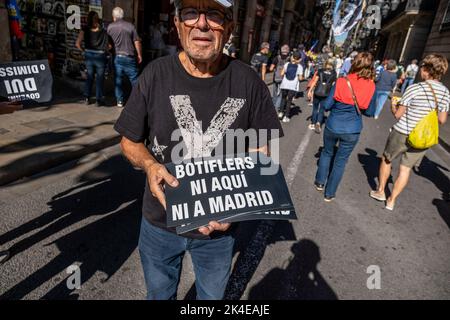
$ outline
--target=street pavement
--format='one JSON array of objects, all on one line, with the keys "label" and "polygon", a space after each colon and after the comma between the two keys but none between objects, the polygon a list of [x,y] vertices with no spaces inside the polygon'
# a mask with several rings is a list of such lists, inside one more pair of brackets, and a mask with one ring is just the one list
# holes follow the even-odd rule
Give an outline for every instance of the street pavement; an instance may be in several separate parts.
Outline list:
[{"label": "street pavement", "polygon": [[[411,177],[409,185],[399,199],[393,212],[385,210],[382,204],[367,196],[376,183],[379,158],[394,120],[386,108],[379,120],[364,118],[364,130],[349,162],[335,202],[325,203],[322,194],[315,190],[313,182],[322,140],[321,135],[307,129],[311,108],[303,98],[296,101],[291,122],[282,124],[286,135],[280,142],[280,160],[299,219],[291,222],[248,222],[240,224],[235,249],[233,270],[226,293],[228,299],[450,299],[450,202],[450,154],[439,145],[432,148]],[[145,299],[145,286],[137,248],[141,201],[145,178],[141,171],[133,169],[121,155],[118,146],[113,146],[26,179],[19,180],[0,188],[0,250],[11,249],[11,258],[0,267],[0,299]],[[194,276],[188,254],[185,260],[177,299],[191,299],[195,297]],[[68,289],[66,282],[69,276],[67,268],[72,265],[79,266],[81,274],[81,289]],[[373,266],[380,268],[380,289],[369,289],[367,285]],[[398,161],[394,161],[393,176],[398,173]]]}]

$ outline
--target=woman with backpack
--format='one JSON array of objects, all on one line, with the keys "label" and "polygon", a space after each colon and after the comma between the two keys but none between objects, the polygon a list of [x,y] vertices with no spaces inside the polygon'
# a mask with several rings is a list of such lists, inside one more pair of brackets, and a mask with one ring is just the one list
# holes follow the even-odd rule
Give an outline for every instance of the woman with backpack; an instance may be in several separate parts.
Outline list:
[{"label": "woman with backpack", "polygon": [[280,54],[274,58],[270,67],[270,72],[274,71],[273,86],[273,95],[272,97],[274,105],[277,111],[280,109],[281,103],[281,90],[280,86],[283,79],[282,73],[284,66],[289,60],[290,47],[286,44],[281,47]]},{"label": "woman with backpack", "polygon": [[[398,197],[408,183],[411,168],[420,163],[429,147],[437,142],[438,138],[437,130],[433,133],[425,126],[427,121],[437,129],[438,125],[446,123],[450,100],[449,90],[440,81],[442,77],[448,70],[448,61],[444,56],[437,54],[431,54],[426,56],[420,66],[420,74],[423,82],[414,84],[408,87],[397,106],[392,106],[391,110],[394,116],[398,121],[393,127],[388,137],[379,170],[379,184],[377,189],[370,192],[370,196],[379,201],[385,201],[387,210],[393,210]],[[391,196],[386,199],[385,188],[391,173],[391,162],[401,156],[399,174],[394,184]],[[432,143],[420,146],[422,140],[413,138],[419,136],[423,139],[432,138]],[[423,129],[422,133],[417,131]],[[423,132],[428,132],[424,136]]]},{"label": "woman with backpack", "polygon": [[282,94],[282,99],[281,106],[280,110],[278,114],[279,119],[286,123],[290,121],[289,115],[292,101],[296,94],[299,90],[299,84],[302,79],[303,81],[303,69],[301,65],[300,66],[301,57],[300,53],[297,51],[292,54],[291,61],[285,64],[282,73],[283,79],[280,86]]},{"label": "woman with backpack", "polygon": [[327,98],[323,104],[326,111],[330,111],[325,127],[323,136],[324,146],[320,156],[318,168],[315,179],[314,185],[318,191],[324,191],[324,200],[328,202],[332,201],[335,197],[338,186],[343,176],[346,164],[351,154],[359,139],[360,133],[362,130],[362,121],[361,110],[367,110],[375,90],[375,71],[373,67],[373,57],[370,53],[362,52],[355,57],[352,63],[348,76],[339,78],[336,82]]},{"label": "woman with backpack", "polygon": [[336,80],[337,76],[334,66],[331,60],[327,60],[325,64],[325,68],[318,71],[317,80],[311,87],[308,92],[308,99],[313,101],[313,106],[311,118],[311,123],[309,126],[309,130],[315,130],[316,133],[320,133],[325,111],[322,104],[328,96]]}]

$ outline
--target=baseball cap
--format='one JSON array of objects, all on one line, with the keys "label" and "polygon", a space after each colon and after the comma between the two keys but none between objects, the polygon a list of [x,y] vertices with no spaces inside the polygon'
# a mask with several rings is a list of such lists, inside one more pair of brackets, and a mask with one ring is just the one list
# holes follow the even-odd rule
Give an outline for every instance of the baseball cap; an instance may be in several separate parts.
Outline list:
[{"label": "baseball cap", "polygon": [[269,49],[270,48],[270,44],[267,42],[262,42],[260,48],[263,49],[265,48]]},{"label": "baseball cap", "polygon": [[[213,0],[217,3],[221,5],[226,8],[231,8],[233,6],[234,2],[233,0]],[[176,7],[180,7],[182,2],[182,0],[171,0],[171,1]]]}]

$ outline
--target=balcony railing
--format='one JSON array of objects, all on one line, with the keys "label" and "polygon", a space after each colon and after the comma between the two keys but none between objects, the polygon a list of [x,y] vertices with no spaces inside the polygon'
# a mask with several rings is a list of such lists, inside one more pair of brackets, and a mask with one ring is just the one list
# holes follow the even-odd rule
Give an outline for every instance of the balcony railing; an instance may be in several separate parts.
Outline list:
[{"label": "balcony railing", "polygon": [[398,5],[397,9],[391,12],[383,21],[384,25],[388,24],[404,13],[420,12],[435,11],[439,4],[439,0],[408,0],[402,2]]}]

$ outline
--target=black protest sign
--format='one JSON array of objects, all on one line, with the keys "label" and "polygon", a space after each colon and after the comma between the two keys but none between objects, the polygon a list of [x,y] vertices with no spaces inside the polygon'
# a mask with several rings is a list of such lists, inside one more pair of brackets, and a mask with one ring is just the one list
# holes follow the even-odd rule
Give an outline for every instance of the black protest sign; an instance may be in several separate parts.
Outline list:
[{"label": "black protest sign", "polygon": [[297,219],[283,174],[280,167],[269,174],[262,169],[267,169],[275,164],[269,158],[261,154],[254,153],[237,157],[198,159],[178,164],[168,164],[167,169],[179,180],[179,186],[175,188],[166,185],[167,217],[167,227],[184,227],[177,229],[182,230],[193,228],[204,225],[213,220],[220,221],[240,221],[248,219]]},{"label": "black protest sign", "polygon": [[[218,220],[218,222],[223,223],[227,223],[247,221],[254,220],[296,220],[297,218],[294,207],[290,208],[286,208],[278,210],[251,212],[242,213],[223,218]],[[181,234],[193,230],[195,230],[203,226],[206,226],[209,222],[209,220],[200,220],[200,221],[176,227],[176,233]]]},{"label": "black protest sign", "polygon": [[49,102],[52,98],[52,90],[53,80],[50,68],[47,60],[38,60],[36,61],[24,61],[0,64],[0,96],[6,98],[10,101],[27,101],[31,100],[37,102]]}]

